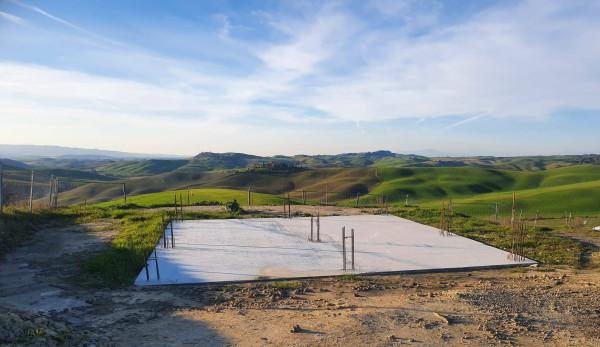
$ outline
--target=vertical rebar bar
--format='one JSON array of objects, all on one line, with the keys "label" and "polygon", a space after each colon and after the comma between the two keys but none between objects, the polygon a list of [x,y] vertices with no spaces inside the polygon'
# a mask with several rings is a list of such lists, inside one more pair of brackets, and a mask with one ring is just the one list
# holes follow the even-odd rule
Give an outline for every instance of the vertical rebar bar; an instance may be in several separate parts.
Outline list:
[{"label": "vertical rebar bar", "polygon": [[160,274],[159,270],[158,259],[156,251],[154,252],[155,256],[154,257],[156,270],[157,280],[160,281]]},{"label": "vertical rebar bar", "polygon": [[316,221],[317,227],[317,242],[320,242],[320,214],[321,213],[317,212],[317,223]]},{"label": "vertical rebar bar", "polygon": [[343,266],[343,270],[346,271],[346,249],[345,245],[346,243],[345,230],[345,226],[343,226],[342,229],[342,248]]},{"label": "vertical rebar bar", "polygon": [[34,176],[34,172],[32,169],[31,174],[30,186],[29,205],[29,212],[32,213],[33,207],[33,194]]},{"label": "vertical rebar bar", "polygon": [[145,250],[143,253],[143,254],[145,266],[145,270],[147,281],[149,281],[149,276],[148,261],[146,255],[147,254]]},{"label": "vertical rebar bar", "polygon": [[174,240],[173,225],[173,221],[171,221],[170,224],[171,243],[171,247],[174,248]]},{"label": "vertical rebar bar", "polygon": [[352,270],[355,270],[355,255],[354,248],[355,242],[354,233],[354,229],[351,229],[351,258]]}]

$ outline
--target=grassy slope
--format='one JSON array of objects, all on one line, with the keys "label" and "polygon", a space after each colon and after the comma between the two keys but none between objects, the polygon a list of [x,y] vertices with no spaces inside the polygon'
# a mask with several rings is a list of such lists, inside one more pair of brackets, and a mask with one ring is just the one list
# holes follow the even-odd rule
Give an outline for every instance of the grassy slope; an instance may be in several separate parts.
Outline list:
[{"label": "grassy slope", "polygon": [[[203,188],[199,189],[191,189],[189,205],[198,205],[210,203],[224,203],[235,199],[242,205],[247,204],[247,191],[227,189],[216,189]],[[134,204],[141,207],[149,207],[172,206],[176,194],[179,201],[180,194],[183,199],[184,205],[188,205],[187,194],[187,190],[180,190],[146,194],[134,196],[128,199],[128,203]],[[273,195],[257,193],[252,193],[253,204],[262,205],[270,205],[280,203],[281,199]],[[98,204],[99,207],[105,207],[118,206],[123,203],[123,199],[119,199],[108,202]]]},{"label": "grassy slope", "polygon": [[96,168],[96,171],[105,175],[117,177],[126,177],[149,176],[172,171],[188,163],[188,160],[165,160],[151,159],[149,160],[121,161],[106,164]]},{"label": "grassy slope", "polygon": [[[537,210],[543,215],[559,215],[565,212],[572,212],[579,215],[584,214],[592,214],[600,212],[600,180],[587,182],[522,190],[516,191],[516,205],[518,210],[522,209],[524,214],[529,215],[535,214]],[[485,214],[485,209],[480,207],[486,204],[490,205],[498,203],[500,210],[500,214],[505,215],[510,213],[512,202],[512,192],[500,192],[452,200],[456,205],[455,210],[460,211],[462,209],[469,210],[468,206],[463,207],[459,204],[477,205],[481,208],[472,208],[468,211],[473,215],[478,210]],[[439,206],[439,203],[428,202],[423,206]],[[487,209],[487,213],[491,213],[491,209]]]},{"label": "grassy slope", "polygon": [[553,187],[600,180],[600,166],[583,165],[533,172],[524,172],[465,167],[459,168],[379,168],[378,175],[383,182],[374,189],[373,193],[388,195],[393,200],[399,200],[407,194],[413,199],[420,201],[428,201],[449,198],[458,198],[496,192]]},{"label": "grassy slope", "polygon": [[[373,174],[373,169],[348,169],[336,168],[332,169],[304,170],[287,172],[279,171],[239,171],[235,170],[223,171],[203,172],[180,170],[164,174],[127,180],[127,190],[129,195],[136,195],[181,189],[189,185],[195,185],[194,188],[203,187],[240,189],[244,190],[248,187],[254,187],[257,192],[276,194],[297,190],[324,190],[326,183],[329,192],[342,192],[348,196],[371,189],[379,181]],[[65,204],[81,203],[85,198],[89,202],[101,202],[119,199],[122,195],[121,187],[116,185],[90,184],[61,194],[59,203]],[[311,199],[316,197],[310,195]]]}]

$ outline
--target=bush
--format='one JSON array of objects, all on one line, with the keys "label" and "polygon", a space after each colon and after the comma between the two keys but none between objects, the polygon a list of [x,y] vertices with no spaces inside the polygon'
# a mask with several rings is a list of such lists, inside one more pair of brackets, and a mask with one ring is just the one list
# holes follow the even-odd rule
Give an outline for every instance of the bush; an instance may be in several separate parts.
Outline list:
[{"label": "bush", "polygon": [[232,200],[234,201],[228,201],[225,205],[228,212],[233,213],[240,213],[242,210],[239,203],[238,203],[236,199]]}]

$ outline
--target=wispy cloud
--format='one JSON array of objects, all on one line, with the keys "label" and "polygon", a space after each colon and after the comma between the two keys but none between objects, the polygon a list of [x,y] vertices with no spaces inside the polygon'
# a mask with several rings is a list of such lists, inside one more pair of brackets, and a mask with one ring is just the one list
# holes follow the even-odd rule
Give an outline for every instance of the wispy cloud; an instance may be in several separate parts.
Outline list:
[{"label": "wispy cloud", "polygon": [[0,19],[8,21],[13,23],[16,24],[22,25],[26,23],[26,21],[20,17],[17,16],[6,12],[0,11]]},{"label": "wispy cloud", "polygon": [[[445,3],[414,1],[375,1],[363,6],[351,6],[341,2],[290,9],[262,10],[246,15],[212,14],[205,26],[182,19],[182,27],[143,23],[126,23],[127,36],[115,39],[98,24],[90,31],[84,21],[18,0],[11,0],[32,23],[27,42],[34,53],[37,45],[48,42],[56,30],[63,37],[85,38],[97,43],[91,47],[77,44],[77,40],[57,50],[54,64],[37,61],[48,52],[38,52],[33,62],[5,52],[0,57],[0,106],[4,115],[9,109],[14,121],[52,116],[84,122],[93,118],[141,120],[148,119],[158,125],[173,119],[230,131],[258,118],[293,127],[304,124],[324,125],[334,123],[355,127],[366,133],[370,124],[413,118],[425,128],[430,119],[459,115],[472,115],[446,127],[450,129],[483,119],[506,117],[542,119],[562,109],[600,110],[600,46],[593,44],[600,33],[600,4],[593,3],[523,1],[517,3],[493,5],[455,21],[442,21]],[[26,19],[1,11],[0,17],[16,27]],[[35,22],[33,17],[41,17],[60,25],[49,25],[47,20]]]},{"label": "wispy cloud", "polygon": [[79,33],[95,39],[99,41],[107,44],[116,45],[121,45],[121,43],[107,38],[90,31],[82,27],[64,19],[47,12],[39,7],[28,4],[18,0],[9,0],[10,2],[15,4],[21,7],[31,11],[67,27]]}]

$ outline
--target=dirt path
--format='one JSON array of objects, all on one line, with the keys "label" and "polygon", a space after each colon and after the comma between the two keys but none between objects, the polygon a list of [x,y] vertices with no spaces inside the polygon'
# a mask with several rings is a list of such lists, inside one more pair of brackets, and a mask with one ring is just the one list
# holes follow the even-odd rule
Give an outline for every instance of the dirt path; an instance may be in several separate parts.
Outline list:
[{"label": "dirt path", "polygon": [[[219,286],[215,285],[199,285],[128,288],[116,290],[85,288],[72,281],[84,259],[103,247],[115,234],[112,222],[108,220],[81,226],[45,229],[37,233],[32,240],[9,256],[0,267],[0,344],[9,341],[42,345],[79,345],[93,343],[98,346],[158,346],[283,345],[302,346],[307,345],[382,346],[406,344],[431,346],[446,345],[512,345],[600,346],[600,272],[587,270],[533,268],[454,273],[341,278]],[[330,213],[342,213],[332,208]]]}]

